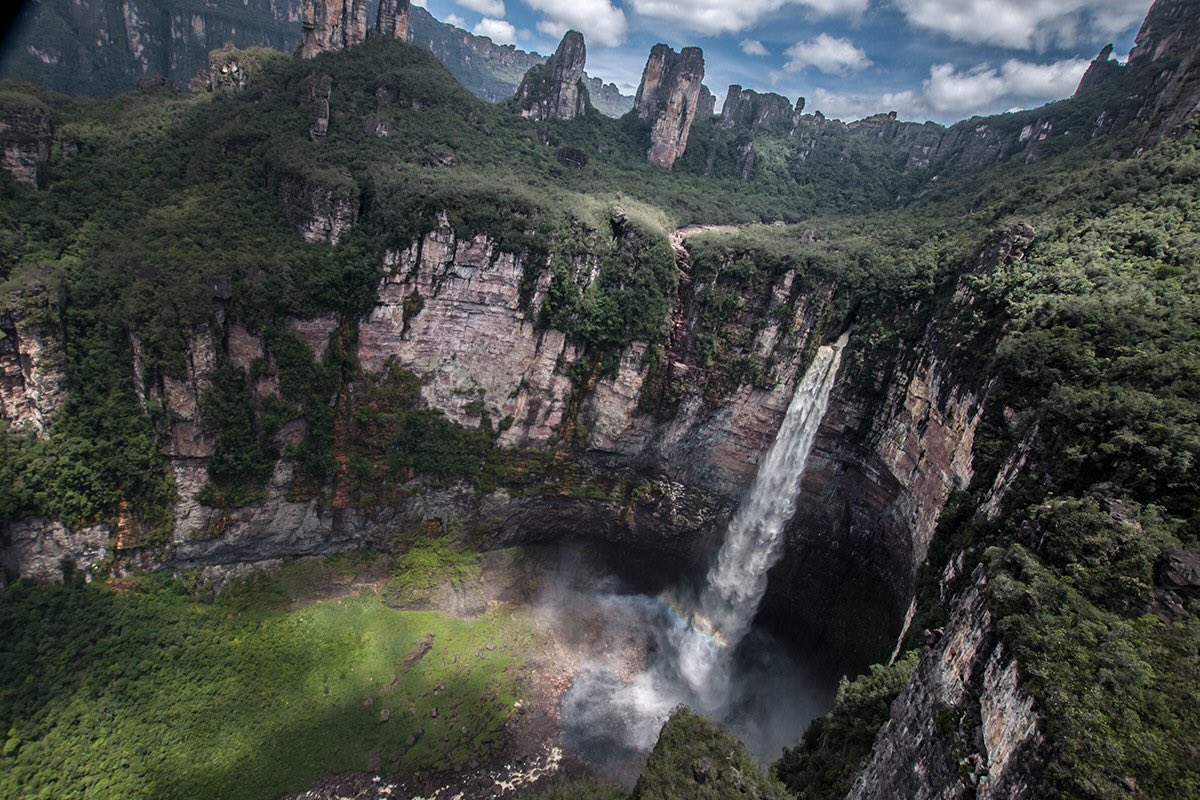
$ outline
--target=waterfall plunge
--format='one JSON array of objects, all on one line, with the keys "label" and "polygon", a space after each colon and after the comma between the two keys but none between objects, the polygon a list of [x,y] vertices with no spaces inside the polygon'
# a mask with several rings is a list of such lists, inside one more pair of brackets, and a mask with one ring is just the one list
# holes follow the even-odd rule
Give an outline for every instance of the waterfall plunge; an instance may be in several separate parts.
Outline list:
[{"label": "waterfall plunge", "polygon": [[729,696],[729,666],[731,654],[748,630],[767,587],[767,572],[780,558],[784,527],[795,512],[797,495],[816,432],[825,413],[848,338],[848,332],[832,344],[822,346],[793,395],[783,423],[756,476],[749,494],[731,521],[725,539],[700,595],[699,606],[678,638],[678,670],[706,711],[717,712]]},{"label": "waterfall plunge", "polygon": [[[747,720],[747,705],[758,701],[759,714],[777,715],[782,709],[770,706],[776,693],[760,683],[773,675],[735,679],[735,653],[750,627],[767,585],[767,573],[781,556],[783,531],[794,512],[800,484],[818,426],[825,413],[849,335],[844,333],[837,342],[822,346],[795,391],[780,430],[760,466],[750,492],[729,525],[724,542],[693,603],[680,603],[671,597],[602,593],[588,599],[619,627],[641,631],[656,641],[648,665],[631,680],[622,680],[603,663],[603,654],[597,654],[597,666],[577,674],[563,701],[562,718],[570,739],[585,758],[618,761],[632,753],[650,749],[671,709],[683,703],[744,733],[746,726],[762,728],[762,721]],[[758,729],[755,737],[770,744],[759,749],[777,754],[778,743]],[[800,702],[794,693],[786,692],[778,698],[792,705]],[[759,685],[739,686],[748,680]]]}]

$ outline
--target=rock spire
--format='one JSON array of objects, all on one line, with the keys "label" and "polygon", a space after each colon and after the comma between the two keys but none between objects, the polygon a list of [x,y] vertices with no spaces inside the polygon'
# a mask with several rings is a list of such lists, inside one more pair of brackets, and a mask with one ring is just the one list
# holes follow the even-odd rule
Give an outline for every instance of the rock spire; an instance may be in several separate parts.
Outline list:
[{"label": "rock spire", "polygon": [[690,128],[697,114],[704,73],[704,58],[701,48],[687,47],[677,53],[666,44],[656,44],[650,53],[635,100],[635,111],[639,117],[651,124],[651,145],[647,156],[649,161],[669,170],[676,159],[685,152]]},{"label": "rock spire", "polygon": [[410,13],[410,0],[381,0],[378,9],[375,28],[375,33],[387,37],[407,41],[408,37]]},{"label": "rock spire", "polygon": [[588,89],[582,79],[586,57],[586,49],[583,34],[571,29],[564,36],[552,57],[544,64],[534,66],[525,75],[516,93],[514,101],[521,116],[536,120],[552,119],[569,120],[585,114],[590,104]]}]

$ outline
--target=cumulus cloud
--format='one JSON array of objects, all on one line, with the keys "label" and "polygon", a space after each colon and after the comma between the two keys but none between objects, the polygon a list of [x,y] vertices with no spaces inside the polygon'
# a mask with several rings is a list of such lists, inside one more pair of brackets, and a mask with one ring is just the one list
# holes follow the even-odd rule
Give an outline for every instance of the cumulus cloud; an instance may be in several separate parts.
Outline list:
[{"label": "cumulus cloud", "polygon": [[471,32],[476,35],[489,37],[496,44],[515,44],[517,39],[517,31],[512,24],[504,20],[485,17],[476,24]]},{"label": "cumulus cloud", "polygon": [[480,14],[493,19],[501,19],[507,14],[503,0],[453,0],[457,5]]},{"label": "cumulus cloud", "polygon": [[951,64],[936,64],[930,68],[930,77],[923,84],[923,93],[930,107],[936,111],[947,114],[973,114],[995,108],[999,103],[1026,100],[1051,100],[1071,95],[1090,62],[1084,59],[1069,59],[1047,64],[1037,64],[1011,59],[998,68],[983,64],[963,71]]},{"label": "cumulus cloud", "polygon": [[1043,49],[1053,44],[1070,47],[1083,40],[1115,36],[1138,22],[1145,13],[1146,3],[1127,0],[894,0],[911,25],[939,32],[959,40],[1025,49]]},{"label": "cumulus cloud", "polygon": [[466,22],[464,18],[459,15],[454,13],[450,13],[444,18],[443,22],[459,28],[466,28]]},{"label": "cumulus cloud", "polygon": [[828,74],[845,74],[864,69],[873,63],[867,56],[865,52],[846,39],[836,38],[823,33],[811,40],[798,43],[788,48],[785,52],[789,60],[784,65],[785,71],[796,72],[810,66]]},{"label": "cumulus cloud", "polygon": [[770,54],[760,40],[745,38],[740,43],[740,48],[744,54],[756,56],[766,56]]},{"label": "cumulus cloud", "polygon": [[674,22],[684,27],[701,33],[712,34],[741,31],[754,24],[765,15],[779,10],[785,6],[799,6],[823,15],[845,14],[851,16],[857,16],[867,9],[871,0],[692,0],[686,3],[675,0],[629,0],[628,5],[640,15]]},{"label": "cumulus cloud", "polygon": [[529,7],[543,14],[536,28],[545,35],[560,38],[568,29],[576,29],[584,34],[589,44],[615,47],[623,42],[627,29],[627,22],[623,11],[615,6],[608,0],[523,0]]}]

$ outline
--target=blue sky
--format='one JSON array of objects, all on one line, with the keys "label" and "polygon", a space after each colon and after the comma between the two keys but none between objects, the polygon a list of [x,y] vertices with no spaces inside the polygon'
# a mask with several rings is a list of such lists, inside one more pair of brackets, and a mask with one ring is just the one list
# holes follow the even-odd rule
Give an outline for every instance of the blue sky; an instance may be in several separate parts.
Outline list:
[{"label": "blue sky", "polygon": [[648,50],[656,43],[702,46],[706,59],[706,83],[718,97],[718,111],[730,83],[807,99],[807,109],[847,120],[895,109],[901,118],[948,123],[971,116],[1032,107],[1070,95],[1087,65],[1105,43],[1114,43],[1117,55],[1127,54],[1151,0],[691,0],[419,0],[435,17],[501,42],[548,54],[568,27],[583,31],[588,47],[588,73],[618,84],[629,95],[635,91]]}]

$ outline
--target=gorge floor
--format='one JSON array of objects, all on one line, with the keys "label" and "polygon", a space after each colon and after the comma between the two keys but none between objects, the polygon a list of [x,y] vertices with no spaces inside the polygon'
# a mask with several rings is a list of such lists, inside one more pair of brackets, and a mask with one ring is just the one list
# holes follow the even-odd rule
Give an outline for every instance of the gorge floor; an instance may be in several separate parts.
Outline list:
[{"label": "gorge floor", "polygon": [[[520,635],[523,655],[505,673],[513,682],[515,696],[499,738],[488,752],[452,768],[417,771],[395,768],[408,761],[402,753],[367,751],[367,770],[328,775],[290,800],[321,800],[338,797],[486,798],[521,795],[545,777],[585,778],[629,789],[675,703],[638,694],[639,680],[661,655],[660,617],[681,605],[670,598],[688,591],[689,577],[658,565],[617,575],[613,567],[623,561],[602,549],[571,542],[484,554],[480,559],[479,584],[490,608],[477,618],[484,620],[506,613],[521,621],[495,633]],[[794,744],[811,719],[831,708],[837,676],[807,668],[804,653],[757,626],[739,650],[735,678],[744,689],[724,720],[766,764],[778,756],[782,746]],[[292,602],[297,605],[340,603],[353,596],[372,602],[387,595],[387,577],[374,565],[361,575],[337,578],[338,586],[321,589],[308,585]],[[455,663],[442,644],[424,643],[407,654],[395,671],[419,669],[428,658],[435,666]],[[599,681],[644,701],[642,708],[611,702],[594,693]],[[402,711],[391,722],[421,729],[418,719]],[[435,612],[450,621],[471,625],[448,610]],[[277,576],[304,569],[302,562],[284,568]],[[450,709],[459,705],[449,694],[443,702]],[[431,613],[397,610],[398,615]]]}]

